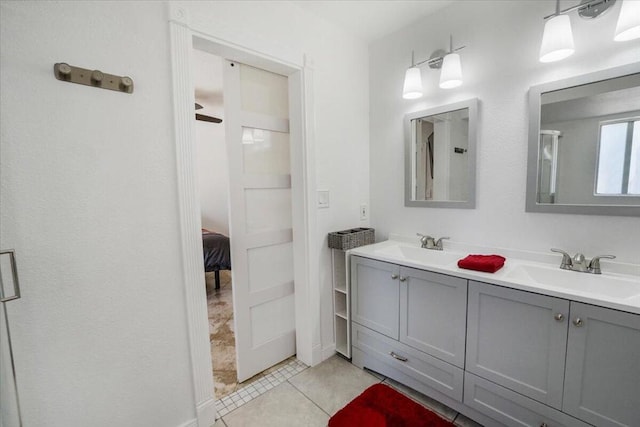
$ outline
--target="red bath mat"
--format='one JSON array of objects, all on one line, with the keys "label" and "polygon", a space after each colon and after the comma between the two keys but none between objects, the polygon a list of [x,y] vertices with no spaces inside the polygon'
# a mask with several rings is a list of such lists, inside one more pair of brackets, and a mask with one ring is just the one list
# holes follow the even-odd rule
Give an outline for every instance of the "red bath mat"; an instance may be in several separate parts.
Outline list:
[{"label": "red bath mat", "polygon": [[450,427],[454,425],[388,386],[381,384],[375,384],[366,390],[334,415],[329,421],[328,427],[429,427]]}]

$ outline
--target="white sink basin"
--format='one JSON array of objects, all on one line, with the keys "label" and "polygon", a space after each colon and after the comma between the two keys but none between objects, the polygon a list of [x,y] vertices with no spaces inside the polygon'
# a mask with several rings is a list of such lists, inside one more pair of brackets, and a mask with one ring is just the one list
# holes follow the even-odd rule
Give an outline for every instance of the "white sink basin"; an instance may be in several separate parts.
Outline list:
[{"label": "white sink basin", "polygon": [[640,296],[640,280],[635,277],[610,274],[604,273],[600,275],[563,270],[556,268],[552,268],[533,265],[519,265],[505,275],[505,278],[515,280],[519,282],[526,282],[530,281],[543,286],[559,288],[569,291],[574,291],[584,293],[596,294],[602,296],[624,299],[632,298]]},{"label": "white sink basin", "polygon": [[436,265],[441,266],[451,264],[463,257],[460,254],[451,252],[433,250],[416,247],[400,245],[395,245],[379,249],[377,252],[403,260],[423,263],[427,265]]}]

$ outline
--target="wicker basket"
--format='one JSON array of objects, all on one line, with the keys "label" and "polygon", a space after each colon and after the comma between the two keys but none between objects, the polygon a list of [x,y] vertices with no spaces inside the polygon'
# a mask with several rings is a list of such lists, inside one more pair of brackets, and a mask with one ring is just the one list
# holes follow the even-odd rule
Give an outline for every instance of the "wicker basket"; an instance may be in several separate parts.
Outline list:
[{"label": "wicker basket", "polygon": [[356,228],[340,231],[328,233],[328,247],[334,249],[339,249],[344,251],[365,245],[375,243],[375,230],[372,228]]}]

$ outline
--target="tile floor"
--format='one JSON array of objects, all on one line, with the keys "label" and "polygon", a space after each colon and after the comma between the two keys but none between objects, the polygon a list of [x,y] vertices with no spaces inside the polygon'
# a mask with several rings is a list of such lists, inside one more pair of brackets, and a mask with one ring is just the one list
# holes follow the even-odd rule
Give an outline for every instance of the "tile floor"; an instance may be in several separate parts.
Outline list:
[{"label": "tile floor", "polygon": [[270,368],[240,384],[237,384],[238,388],[232,393],[223,395],[215,394],[221,398],[216,401],[216,409],[219,416],[223,416],[282,383],[308,368],[308,367],[294,357],[292,357],[271,368]]},{"label": "tile floor", "polygon": [[[382,376],[361,370],[339,356],[335,356],[312,368],[308,368],[297,360],[291,359],[272,373],[279,372],[265,380],[252,381],[255,393],[261,385],[262,393],[256,394],[248,391],[240,398],[241,389],[228,396],[227,402],[236,405],[222,406],[222,400],[217,402],[218,413],[223,417],[215,422],[214,427],[223,427],[256,426],[265,427],[276,426],[280,427],[293,426],[326,426],[331,416],[371,385],[382,382],[396,389],[460,427],[480,427],[480,425],[449,408],[420,393]],[[238,397],[234,403],[233,398],[237,393]]]}]

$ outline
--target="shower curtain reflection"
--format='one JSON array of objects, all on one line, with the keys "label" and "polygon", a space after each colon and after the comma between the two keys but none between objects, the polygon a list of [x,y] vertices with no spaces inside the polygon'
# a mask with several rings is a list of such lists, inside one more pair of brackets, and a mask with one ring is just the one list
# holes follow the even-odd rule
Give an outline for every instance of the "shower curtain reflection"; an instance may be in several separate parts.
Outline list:
[{"label": "shower curtain reflection", "polygon": [[561,136],[561,132],[556,130],[541,130],[540,133],[539,156],[538,154],[539,161],[538,203],[545,203],[554,204],[557,196],[557,176],[558,154],[558,143]]}]

